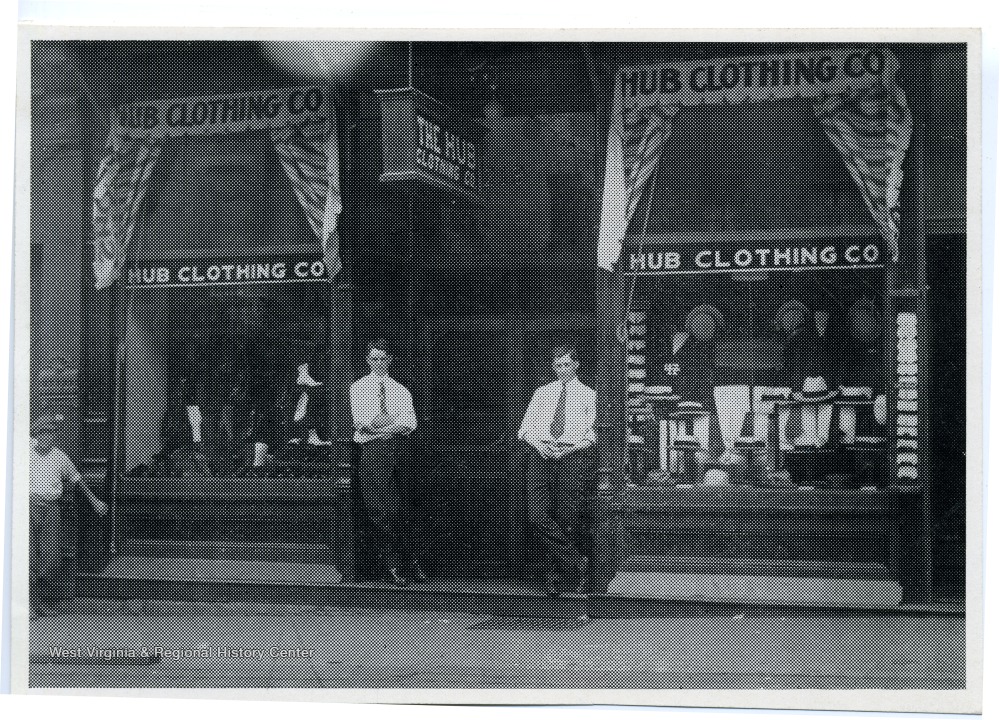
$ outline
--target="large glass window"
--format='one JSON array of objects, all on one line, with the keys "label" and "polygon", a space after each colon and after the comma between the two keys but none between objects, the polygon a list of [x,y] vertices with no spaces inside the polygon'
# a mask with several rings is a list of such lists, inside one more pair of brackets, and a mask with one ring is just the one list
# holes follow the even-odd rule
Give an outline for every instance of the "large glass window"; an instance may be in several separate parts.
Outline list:
[{"label": "large glass window", "polygon": [[639,484],[695,484],[827,487],[841,489],[877,488],[885,485],[886,392],[883,312],[879,270],[774,273],[754,280],[727,274],[645,279],[637,294],[636,308],[630,314],[627,364],[632,479]]},{"label": "large glass window", "polygon": [[[330,477],[331,465],[328,358],[328,283],[320,281],[279,282],[262,280],[240,285],[213,287],[138,287],[128,289],[127,316],[122,337],[122,444],[125,473],[131,477],[287,477],[291,478]],[[201,273],[213,272],[211,263],[194,261],[179,265]],[[244,262],[255,271],[287,261]]]}]

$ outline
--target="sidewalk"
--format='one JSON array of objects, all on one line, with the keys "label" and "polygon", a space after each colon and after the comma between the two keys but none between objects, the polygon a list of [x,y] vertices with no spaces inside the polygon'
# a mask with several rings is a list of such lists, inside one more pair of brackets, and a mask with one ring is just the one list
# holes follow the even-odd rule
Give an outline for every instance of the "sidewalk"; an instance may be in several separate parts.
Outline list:
[{"label": "sidewalk", "polygon": [[[32,687],[128,687],[173,688],[236,687],[484,687],[787,688],[952,688],[964,686],[964,617],[859,616],[615,618],[503,618],[459,613],[248,605],[233,613],[123,614],[72,614],[42,618],[31,623]],[[52,661],[52,648],[78,650],[82,657]],[[87,657],[92,649],[111,651],[112,659]]]}]

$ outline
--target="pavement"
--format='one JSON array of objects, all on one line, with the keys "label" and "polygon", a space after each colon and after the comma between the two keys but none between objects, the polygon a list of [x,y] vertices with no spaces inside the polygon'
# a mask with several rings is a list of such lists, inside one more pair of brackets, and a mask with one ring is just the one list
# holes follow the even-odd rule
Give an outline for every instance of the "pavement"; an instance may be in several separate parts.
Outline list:
[{"label": "pavement", "polygon": [[156,612],[96,612],[92,609],[36,619],[30,624],[31,687],[160,688],[505,688],[888,688],[962,688],[965,682],[964,616],[813,615],[809,616],[748,615],[648,618],[523,618],[444,612],[258,605],[218,606],[180,605]]}]

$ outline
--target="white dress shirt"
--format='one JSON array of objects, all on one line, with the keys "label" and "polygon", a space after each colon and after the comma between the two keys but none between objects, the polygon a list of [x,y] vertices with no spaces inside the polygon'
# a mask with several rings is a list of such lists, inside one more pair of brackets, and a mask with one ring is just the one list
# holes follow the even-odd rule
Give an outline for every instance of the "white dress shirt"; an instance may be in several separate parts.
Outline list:
[{"label": "white dress shirt", "polygon": [[352,383],[350,393],[352,417],[356,429],[354,440],[360,444],[376,438],[385,436],[364,432],[360,429],[369,425],[380,412],[380,387],[385,386],[386,410],[387,414],[397,424],[406,428],[411,432],[416,429],[417,423],[411,393],[402,385],[387,375],[378,375],[370,374]]},{"label": "white dress shirt", "polygon": [[[573,378],[566,385],[566,420],[564,432],[557,440],[562,443],[571,443],[583,446],[593,444],[596,439],[594,428],[596,416],[596,391],[580,382],[578,378]],[[522,440],[554,441],[551,435],[551,427],[562,390],[562,382],[558,380],[537,388],[525,414],[518,436]]]}]

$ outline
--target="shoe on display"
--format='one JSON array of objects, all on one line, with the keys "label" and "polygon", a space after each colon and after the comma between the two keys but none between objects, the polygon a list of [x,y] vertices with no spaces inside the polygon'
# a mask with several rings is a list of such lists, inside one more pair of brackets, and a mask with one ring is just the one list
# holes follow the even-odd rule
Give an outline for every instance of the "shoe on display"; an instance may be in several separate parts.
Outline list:
[{"label": "shoe on display", "polygon": [[304,363],[298,366],[298,372],[297,385],[308,387],[318,387],[322,385],[322,383],[315,380],[309,374],[309,363]]}]

